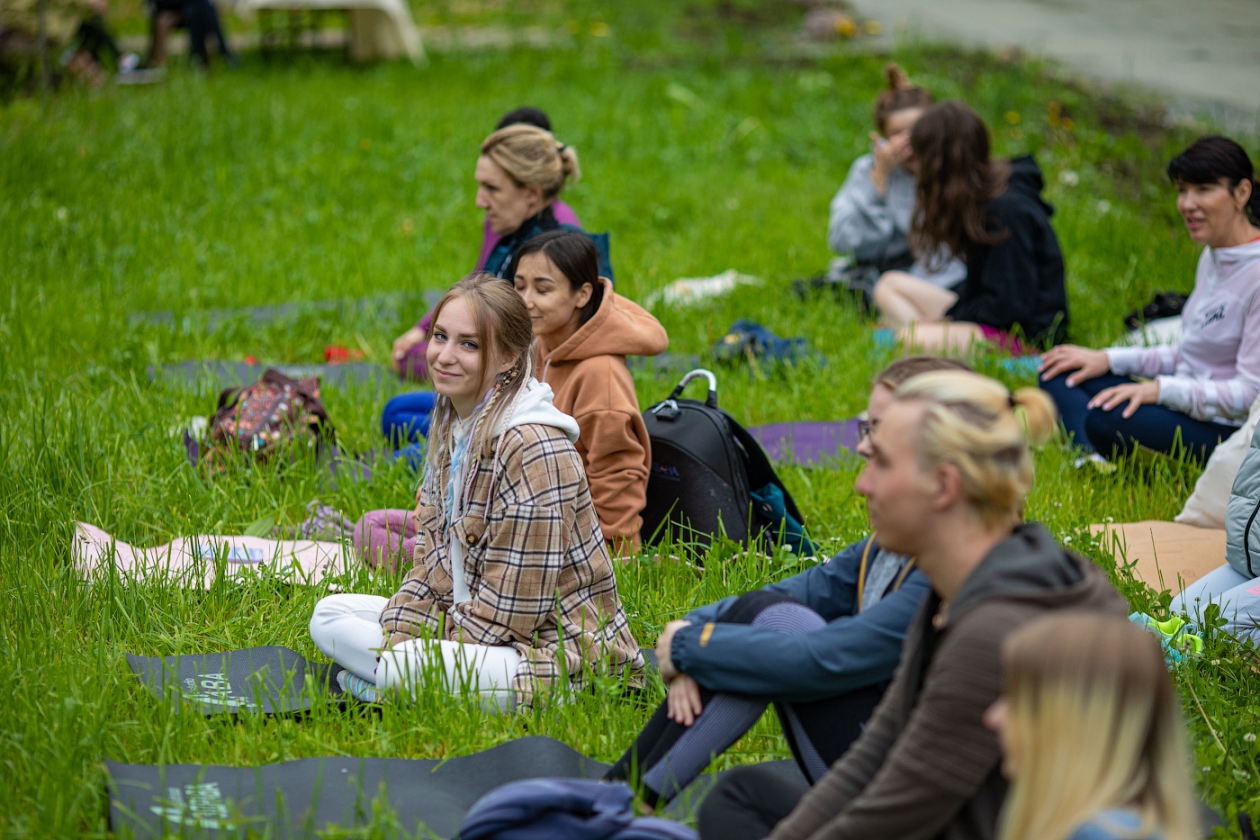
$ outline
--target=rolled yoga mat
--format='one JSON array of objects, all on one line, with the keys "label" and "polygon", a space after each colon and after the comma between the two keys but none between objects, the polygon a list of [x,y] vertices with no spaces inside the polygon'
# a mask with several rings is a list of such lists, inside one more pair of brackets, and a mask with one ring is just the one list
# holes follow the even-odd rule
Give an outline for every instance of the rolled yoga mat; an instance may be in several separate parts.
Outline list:
[{"label": "rolled yoga mat", "polygon": [[325,693],[340,701],[342,694],[335,677],[341,666],[312,663],[294,651],[281,646],[267,646],[225,652],[163,657],[147,657],[130,654],[126,656],[129,667],[149,690],[159,698],[174,697],[180,711],[187,710],[207,715],[258,712],[269,715],[296,713],[310,709],[318,693]]},{"label": "rolled yoga mat", "polygon": [[748,427],[749,433],[759,441],[771,461],[806,466],[815,466],[855,455],[860,436],[858,419],[854,418],[838,422],[820,421],[804,421],[780,423]]},{"label": "rolled yoga mat", "polygon": [[[119,835],[125,831],[139,840],[166,836],[243,837],[247,832],[281,838],[311,838],[333,826],[348,830],[368,824],[375,810],[389,808],[401,829],[418,834],[420,826],[440,838],[453,837],[462,818],[481,796],[509,782],[541,777],[600,778],[611,766],[588,758],[557,739],[531,735],[470,755],[441,760],[327,757],[303,759],[253,768],[204,765],[149,766],[106,761],[111,827]],[[702,775],[664,810],[667,817],[682,819],[692,812],[716,778]],[[770,765],[787,777],[802,778],[794,762],[781,760]]]},{"label": "rolled yoga mat", "polygon": [[[187,710],[207,715],[258,712],[265,714],[290,714],[305,711],[314,703],[316,692],[326,692],[340,701],[343,695],[334,678],[342,667],[311,662],[292,650],[282,646],[265,646],[221,652],[162,657],[127,654],[128,665],[145,686],[160,700],[173,695],[181,711]],[[655,649],[644,648],[642,652],[650,672],[657,672]]]}]

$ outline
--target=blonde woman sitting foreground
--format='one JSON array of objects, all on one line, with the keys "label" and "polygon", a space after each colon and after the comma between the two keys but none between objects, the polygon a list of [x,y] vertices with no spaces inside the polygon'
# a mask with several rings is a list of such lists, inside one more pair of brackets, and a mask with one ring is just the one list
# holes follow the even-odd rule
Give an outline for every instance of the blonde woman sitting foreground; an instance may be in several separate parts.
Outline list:
[{"label": "blonde woman sitting foreground", "polygon": [[1014,631],[1047,613],[1070,610],[1107,611],[1123,622],[1128,606],[1094,564],[1063,549],[1043,526],[1021,521],[1025,501],[1034,475],[1029,441],[1046,441],[1056,426],[1049,397],[1031,387],[1012,392],[994,380],[970,372],[932,372],[901,383],[867,439],[867,461],[854,489],[866,498],[871,523],[883,549],[914,558],[932,589],[908,628],[894,679],[858,738],[811,789],[762,766],[736,768],[716,783],[700,808],[698,823],[703,840],[823,840],[993,840],[1005,791],[997,739],[983,724],[984,713],[1001,695],[1001,645]]},{"label": "blonde woman sitting foreground", "polygon": [[1179,704],[1154,635],[1122,618],[1087,613],[1066,613],[1035,620],[1011,635],[1002,647],[1003,687],[1000,699],[986,712],[985,723],[1000,736],[1003,754],[1002,772],[1012,781],[1001,819],[1001,840],[1193,840],[1201,835],[1188,767],[1189,757]]},{"label": "blonde woman sitting foreground", "polygon": [[412,691],[441,673],[447,691],[478,691],[486,702],[504,709],[558,686],[563,672],[579,688],[592,670],[629,676],[638,683],[644,664],[619,601],[612,566],[577,449],[578,424],[553,406],[551,388],[533,379],[533,340],[529,313],[512,286],[488,274],[473,274],[454,286],[436,307],[426,361],[438,395],[425,470],[417,496],[418,535],[412,569],[393,598],[351,594],[330,595],[317,603],[309,628],[318,649],[348,670],[338,680],[358,699],[376,700],[377,690],[400,687]]}]

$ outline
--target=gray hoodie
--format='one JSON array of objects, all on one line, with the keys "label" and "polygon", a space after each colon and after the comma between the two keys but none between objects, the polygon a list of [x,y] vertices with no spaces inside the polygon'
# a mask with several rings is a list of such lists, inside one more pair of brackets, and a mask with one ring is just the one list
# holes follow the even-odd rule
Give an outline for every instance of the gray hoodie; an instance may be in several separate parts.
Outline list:
[{"label": "gray hoodie", "polygon": [[[831,202],[828,235],[829,246],[835,253],[852,254],[857,262],[875,261],[909,253],[906,237],[910,229],[916,197],[915,176],[900,166],[890,174],[886,195],[880,195],[870,180],[874,159],[873,154],[865,154],[854,161],[843,185]],[[916,260],[909,272],[942,288],[953,288],[966,278],[966,265],[956,258],[950,258],[939,272],[930,271],[922,260]]]}]

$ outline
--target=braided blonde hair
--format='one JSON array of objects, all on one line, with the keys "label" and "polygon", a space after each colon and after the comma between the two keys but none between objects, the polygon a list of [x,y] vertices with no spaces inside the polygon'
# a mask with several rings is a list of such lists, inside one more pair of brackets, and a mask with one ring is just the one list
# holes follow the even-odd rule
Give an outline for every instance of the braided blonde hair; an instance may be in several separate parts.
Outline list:
[{"label": "braided blonde hair", "polygon": [[558,195],[567,183],[579,181],[580,173],[577,152],[572,147],[558,141],[550,132],[531,125],[515,124],[495,131],[484,140],[481,146],[481,154],[500,166],[519,186],[540,188],[546,201]]},{"label": "braided blonde hair", "polygon": [[[443,308],[454,299],[464,299],[476,325],[478,344],[483,350],[481,377],[498,359],[515,358],[513,366],[497,377],[491,390],[476,411],[469,439],[468,454],[480,461],[489,455],[498,429],[504,418],[510,418],[525,384],[533,376],[534,354],[532,326],[528,311],[522,299],[512,286],[487,272],[474,272],[455,284],[441,299],[434,311],[433,323],[437,322]],[[442,499],[451,466],[450,440],[456,412],[448,397],[437,395],[435,402],[432,427],[429,435],[422,493],[431,503]]]},{"label": "braided blonde hair", "polygon": [[924,416],[919,425],[917,447],[922,466],[930,469],[942,463],[951,463],[958,469],[965,495],[987,527],[1005,524],[1022,513],[1024,501],[1032,484],[1034,468],[1029,444],[1040,445],[1050,438],[1056,427],[1056,413],[1050,397],[1036,387],[1020,388],[1012,394],[1002,383],[975,373],[960,371],[939,371],[918,375],[906,381],[893,393],[897,401],[916,401],[924,405]]}]

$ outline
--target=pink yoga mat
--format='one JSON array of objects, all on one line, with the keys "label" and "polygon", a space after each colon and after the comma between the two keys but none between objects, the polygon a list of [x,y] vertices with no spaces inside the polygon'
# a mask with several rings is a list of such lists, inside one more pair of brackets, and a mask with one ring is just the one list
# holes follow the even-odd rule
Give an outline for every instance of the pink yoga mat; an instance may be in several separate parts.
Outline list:
[{"label": "pink yoga mat", "polygon": [[294,584],[312,585],[326,577],[355,567],[357,563],[349,544],[307,540],[276,540],[256,537],[205,535],[186,537],[153,548],[138,548],[117,540],[101,529],[85,523],[78,523],[72,542],[72,555],[77,571],[86,576],[94,576],[113,567],[123,579],[133,582],[160,579],[173,579],[190,588],[208,588],[213,584],[219,567],[230,578],[247,578],[262,571],[282,576]]}]

